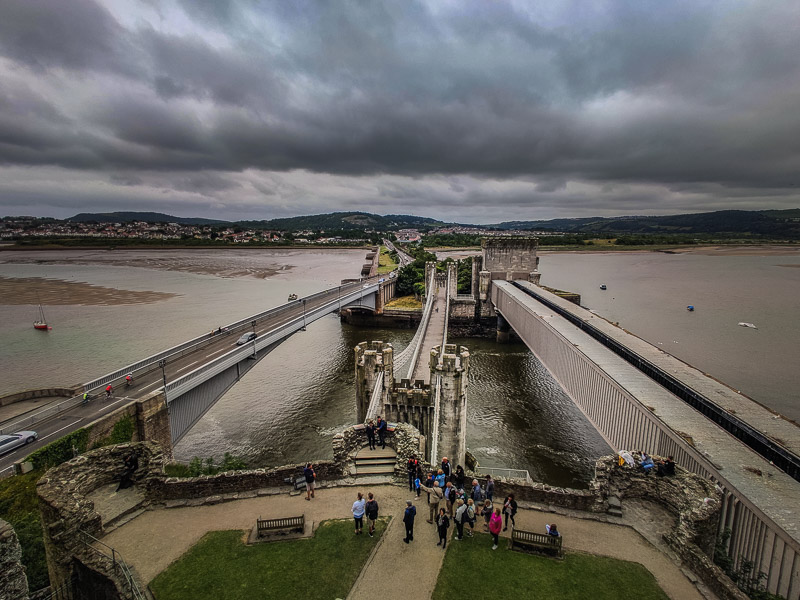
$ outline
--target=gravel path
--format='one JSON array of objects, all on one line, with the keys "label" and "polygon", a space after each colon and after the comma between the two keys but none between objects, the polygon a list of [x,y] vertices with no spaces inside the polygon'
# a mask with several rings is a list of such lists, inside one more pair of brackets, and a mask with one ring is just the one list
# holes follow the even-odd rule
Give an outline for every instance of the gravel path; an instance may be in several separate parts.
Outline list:
[{"label": "gravel path", "polygon": [[[381,485],[376,486],[321,488],[311,502],[304,501],[305,495],[289,496],[283,491],[272,495],[207,506],[187,507],[147,511],[109,534],[102,540],[115,548],[136,571],[144,582],[148,582],[181,556],[208,531],[238,529],[250,531],[258,517],[269,518],[296,516],[303,513],[317,525],[321,520],[350,517],[350,508],[358,491],[375,493],[381,515],[394,517],[350,593],[348,600],[361,600],[378,596],[384,600],[410,600],[431,598],[445,553],[435,544],[438,540],[434,526],[427,523],[428,510],[425,495],[414,502],[417,512],[414,541],[407,545],[402,540],[405,534],[402,517],[406,501],[414,496],[399,486]],[[520,508],[517,517],[517,526],[525,530],[544,531],[545,523],[556,521],[564,536],[564,549],[588,552],[640,563],[653,573],[662,589],[674,600],[704,600],[702,596],[676,564],[629,527]]]}]

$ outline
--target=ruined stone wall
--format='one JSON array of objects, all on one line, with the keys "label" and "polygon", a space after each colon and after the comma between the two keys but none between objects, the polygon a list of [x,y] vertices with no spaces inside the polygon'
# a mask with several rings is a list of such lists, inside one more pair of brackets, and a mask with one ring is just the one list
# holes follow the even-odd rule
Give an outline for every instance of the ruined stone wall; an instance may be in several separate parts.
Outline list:
[{"label": "ruined stone wall", "polygon": [[[466,347],[447,344],[443,349],[439,346],[432,349],[430,358],[431,382],[438,374],[441,378],[439,410],[439,440],[437,456],[431,456],[431,462],[439,462],[445,455],[456,464],[463,464],[466,451],[466,442],[467,390],[470,355]],[[439,359],[441,354],[441,364]]]},{"label": "ruined stone wall", "polygon": [[[265,488],[287,486],[285,479],[302,473],[305,463],[282,466],[270,469],[258,469],[228,472],[212,475],[189,478],[178,478],[161,476],[147,481],[147,499],[151,502],[161,502],[173,500],[216,497],[219,502],[239,499],[244,494]],[[339,479],[342,475],[342,464],[332,461],[322,461],[313,465],[318,481]]]},{"label": "ruined stone wall", "polygon": [[146,487],[151,479],[164,476],[162,472],[164,459],[161,449],[153,442],[140,442],[106,447],[90,451],[47,471],[37,483],[37,492],[42,519],[44,544],[51,586],[56,588],[72,580],[75,574],[75,560],[80,561],[86,568],[96,571],[99,579],[108,579],[118,589],[120,597],[127,597],[126,583],[118,577],[110,561],[93,551],[84,541],[83,531],[98,538],[103,533],[101,516],[94,510],[94,504],[86,495],[100,487],[120,480],[125,469],[123,459],[131,453],[137,455],[139,466],[133,476],[135,485]]},{"label": "ruined stone wall", "polygon": [[28,600],[28,585],[24,567],[21,562],[22,552],[16,533],[9,523],[0,518],[0,600]]}]

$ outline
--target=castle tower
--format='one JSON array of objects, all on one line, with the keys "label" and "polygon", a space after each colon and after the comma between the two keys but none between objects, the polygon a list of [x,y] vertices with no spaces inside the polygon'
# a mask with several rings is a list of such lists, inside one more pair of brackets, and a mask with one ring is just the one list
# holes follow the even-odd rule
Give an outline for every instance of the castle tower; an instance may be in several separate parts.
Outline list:
[{"label": "castle tower", "polygon": [[375,385],[380,373],[384,372],[382,397],[385,403],[387,391],[393,386],[393,348],[390,344],[379,341],[374,341],[370,343],[362,342],[355,347],[355,377],[357,422],[364,422]]},{"label": "castle tower", "polygon": [[441,384],[439,406],[438,433],[433,431],[431,435],[438,435],[438,444],[436,444],[436,456],[430,456],[431,464],[438,464],[445,455],[452,464],[464,464],[466,451],[467,381],[469,369],[470,354],[466,347],[446,344],[442,355],[440,345],[432,349],[430,362],[432,383],[439,376]]}]

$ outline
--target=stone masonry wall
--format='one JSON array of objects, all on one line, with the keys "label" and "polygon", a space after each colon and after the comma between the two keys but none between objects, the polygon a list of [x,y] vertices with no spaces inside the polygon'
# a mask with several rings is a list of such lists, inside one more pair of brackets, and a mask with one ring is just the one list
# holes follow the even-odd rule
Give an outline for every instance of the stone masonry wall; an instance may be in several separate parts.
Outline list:
[{"label": "stone masonry wall", "polygon": [[16,533],[9,523],[0,518],[0,600],[28,600],[28,585],[24,567],[21,563],[22,551]]},{"label": "stone masonry wall", "polygon": [[118,578],[109,560],[90,550],[83,540],[83,531],[98,538],[102,534],[102,523],[100,515],[95,511],[93,502],[86,495],[100,487],[120,480],[125,469],[123,459],[133,452],[138,458],[139,466],[133,476],[135,485],[146,486],[149,480],[163,475],[163,455],[160,448],[152,442],[140,442],[106,447],[90,451],[47,471],[37,483],[37,491],[42,519],[46,555],[51,586],[57,588],[73,578],[74,560],[79,560],[85,567],[93,570],[113,583],[124,597],[127,592],[125,582]]}]

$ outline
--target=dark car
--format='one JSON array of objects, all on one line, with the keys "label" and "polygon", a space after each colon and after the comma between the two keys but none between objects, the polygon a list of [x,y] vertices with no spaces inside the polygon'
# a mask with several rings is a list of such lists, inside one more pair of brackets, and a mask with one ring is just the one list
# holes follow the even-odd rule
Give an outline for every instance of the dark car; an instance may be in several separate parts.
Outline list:
[{"label": "dark car", "polygon": [[258,336],[255,332],[250,332],[244,334],[237,340],[236,345],[242,345],[247,343],[253,340]]},{"label": "dark car", "polygon": [[35,431],[23,431],[5,435],[0,435],[0,455],[32,442],[37,439],[38,435]]}]

